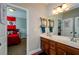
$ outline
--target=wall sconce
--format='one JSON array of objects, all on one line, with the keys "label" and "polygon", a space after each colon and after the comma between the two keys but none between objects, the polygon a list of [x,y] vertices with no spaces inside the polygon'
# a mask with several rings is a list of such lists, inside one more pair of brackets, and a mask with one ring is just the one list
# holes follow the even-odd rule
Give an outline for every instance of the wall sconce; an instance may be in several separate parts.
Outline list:
[{"label": "wall sconce", "polygon": [[60,12],[58,13],[63,12],[62,6],[58,6],[57,8],[57,12]]},{"label": "wall sconce", "polygon": [[48,19],[49,23],[49,27],[54,27],[54,21],[50,19]]},{"label": "wall sconce", "polygon": [[41,25],[42,27],[46,27],[47,25],[47,19],[42,17],[40,17],[41,21]]},{"label": "wall sconce", "polygon": [[70,7],[69,5],[64,3],[64,4],[61,5],[55,8],[54,7],[53,14],[55,15],[61,13],[65,11],[67,11],[71,8]]},{"label": "wall sconce", "polygon": [[42,33],[45,33],[46,32],[45,28],[47,27],[47,19],[43,17],[40,17],[41,21],[41,27],[40,25]]},{"label": "wall sconce", "polygon": [[16,10],[15,8],[7,7],[8,11],[13,12],[17,11]]}]

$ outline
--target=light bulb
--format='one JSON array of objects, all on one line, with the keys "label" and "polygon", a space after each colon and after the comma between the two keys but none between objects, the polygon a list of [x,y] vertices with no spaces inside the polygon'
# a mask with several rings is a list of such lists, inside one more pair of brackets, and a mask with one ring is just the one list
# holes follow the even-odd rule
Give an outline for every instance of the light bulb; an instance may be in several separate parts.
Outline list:
[{"label": "light bulb", "polygon": [[53,14],[58,14],[56,9],[54,9],[53,12]]},{"label": "light bulb", "polygon": [[68,11],[69,9],[70,8],[66,8],[65,11]]},{"label": "light bulb", "polygon": [[13,8],[8,7],[8,10],[11,12],[17,11]]},{"label": "light bulb", "polygon": [[69,6],[67,4],[63,4],[62,7],[63,11],[64,10]]},{"label": "light bulb", "polygon": [[57,12],[63,12],[62,8],[60,7],[58,7],[57,10]]}]

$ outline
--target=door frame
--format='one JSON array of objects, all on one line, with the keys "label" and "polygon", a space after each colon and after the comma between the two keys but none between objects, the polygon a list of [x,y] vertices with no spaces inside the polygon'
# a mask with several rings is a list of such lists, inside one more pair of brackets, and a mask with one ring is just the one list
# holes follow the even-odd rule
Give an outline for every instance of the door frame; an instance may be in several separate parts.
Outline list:
[{"label": "door frame", "polygon": [[21,9],[26,11],[26,25],[27,23],[26,28],[26,32],[27,30],[26,35],[27,35],[26,38],[26,55],[28,53],[29,47],[28,48],[29,44],[28,46],[29,42],[29,39],[28,41],[29,37],[29,10],[26,8],[16,5],[9,3],[7,3],[7,6],[10,6]]}]

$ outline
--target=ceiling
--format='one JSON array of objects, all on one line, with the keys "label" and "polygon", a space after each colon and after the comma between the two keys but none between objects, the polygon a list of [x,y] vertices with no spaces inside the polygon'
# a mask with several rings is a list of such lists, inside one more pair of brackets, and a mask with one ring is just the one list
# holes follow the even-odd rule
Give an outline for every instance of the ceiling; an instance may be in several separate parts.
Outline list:
[{"label": "ceiling", "polygon": [[[45,6],[53,5],[53,9],[54,8],[62,4],[63,3],[21,3],[17,4],[16,2],[16,5],[24,6],[27,5],[47,5]],[[78,8],[79,7],[79,3],[67,3],[70,4],[72,8],[70,9]]]}]

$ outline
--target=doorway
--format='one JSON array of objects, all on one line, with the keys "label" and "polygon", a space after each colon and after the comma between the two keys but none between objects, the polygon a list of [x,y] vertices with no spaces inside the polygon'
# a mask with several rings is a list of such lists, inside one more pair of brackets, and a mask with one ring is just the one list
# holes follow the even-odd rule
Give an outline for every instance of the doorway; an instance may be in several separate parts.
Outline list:
[{"label": "doorway", "polygon": [[10,55],[25,55],[26,53],[26,47],[27,33],[27,29],[26,31],[27,25],[26,27],[27,21],[26,23],[27,17],[26,19],[27,11],[24,9],[20,8],[13,5],[8,4],[7,7],[7,43],[8,47],[7,45],[8,50],[7,48],[8,52],[7,50],[9,56]]}]

